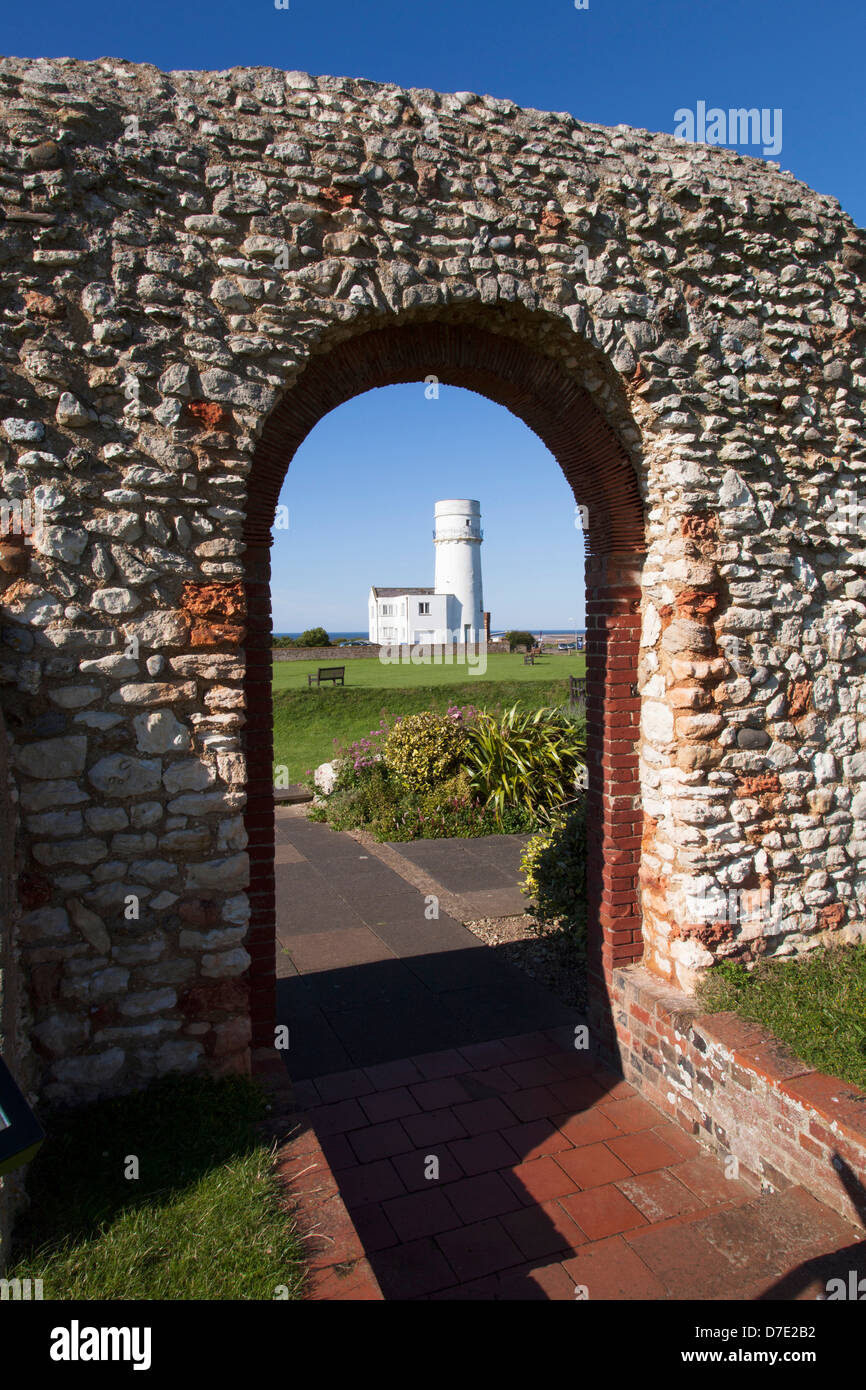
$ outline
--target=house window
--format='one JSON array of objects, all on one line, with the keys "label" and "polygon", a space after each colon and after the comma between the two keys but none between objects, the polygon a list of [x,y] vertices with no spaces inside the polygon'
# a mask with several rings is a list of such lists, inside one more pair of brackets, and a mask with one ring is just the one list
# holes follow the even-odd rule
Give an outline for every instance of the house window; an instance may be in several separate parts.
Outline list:
[{"label": "house window", "polygon": [[419,615],[429,615],[430,610],[430,606],[429,602],[419,602],[418,607],[418,611]]}]

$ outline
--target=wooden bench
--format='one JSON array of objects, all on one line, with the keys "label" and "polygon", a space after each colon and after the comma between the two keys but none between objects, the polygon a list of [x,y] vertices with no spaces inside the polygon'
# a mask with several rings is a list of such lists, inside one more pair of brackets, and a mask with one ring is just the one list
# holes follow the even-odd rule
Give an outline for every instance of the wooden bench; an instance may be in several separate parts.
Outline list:
[{"label": "wooden bench", "polygon": [[535,656],[531,653],[526,653],[523,658],[523,665],[534,665],[535,660]]},{"label": "wooden bench", "polygon": [[335,684],[338,682],[343,686],[345,683],[345,666],[337,666],[333,667],[318,668],[317,673],[308,675],[308,688],[314,684],[320,686],[323,681],[329,681]]}]

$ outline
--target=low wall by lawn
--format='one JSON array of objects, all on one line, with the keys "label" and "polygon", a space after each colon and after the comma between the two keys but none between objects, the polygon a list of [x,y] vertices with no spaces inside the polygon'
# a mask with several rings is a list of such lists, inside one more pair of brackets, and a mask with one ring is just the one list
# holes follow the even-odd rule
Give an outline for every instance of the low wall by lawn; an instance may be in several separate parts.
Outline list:
[{"label": "low wall by lawn", "polygon": [[651,1102],[712,1149],[731,1156],[770,1187],[796,1183],[848,1219],[866,1226],[866,1094],[855,1086],[813,1070],[764,1030],[731,1013],[703,1014],[694,998],[673,990],[638,965],[612,972],[612,1002],[624,1076]]},{"label": "low wall by lawn", "polygon": [[273,657],[274,661],[315,661],[331,664],[338,664],[347,659],[352,659],[378,657],[379,646],[369,646],[367,647],[322,647],[300,648],[273,648]]}]

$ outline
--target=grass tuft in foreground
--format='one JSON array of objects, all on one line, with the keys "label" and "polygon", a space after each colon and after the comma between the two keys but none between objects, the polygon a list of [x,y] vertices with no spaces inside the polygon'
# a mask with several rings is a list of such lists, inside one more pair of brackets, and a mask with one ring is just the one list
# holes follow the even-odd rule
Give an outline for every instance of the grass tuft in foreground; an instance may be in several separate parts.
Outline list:
[{"label": "grass tuft in foreground", "polygon": [[[18,1226],[7,1278],[43,1279],[45,1299],[132,1300],[271,1300],[276,1297],[301,1298],[304,1269],[302,1247],[271,1173],[271,1149],[256,1126],[265,1116],[265,1098],[257,1086],[241,1076],[222,1079],[169,1077],[138,1093],[46,1119],[47,1138],[28,1175],[29,1210]],[[132,1157],[138,1158],[139,1178],[125,1178]]]},{"label": "grass tuft in foreground", "polygon": [[866,1090],[866,945],[822,947],[800,960],[760,962],[750,971],[739,963],[723,963],[710,971],[699,988],[698,999],[707,1012],[733,1011],[742,1019],[760,1024],[815,1069],[847,1081]]}]

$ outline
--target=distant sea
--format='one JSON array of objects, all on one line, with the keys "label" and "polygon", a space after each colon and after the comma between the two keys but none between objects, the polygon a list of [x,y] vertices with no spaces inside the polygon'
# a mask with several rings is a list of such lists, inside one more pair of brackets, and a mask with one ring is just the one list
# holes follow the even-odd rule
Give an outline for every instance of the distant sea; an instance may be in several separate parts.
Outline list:
[{"label": "distant sea", "polygon": [[[368,631],[329,631],[328,634],[333,641],[359,638],[368,639]],[[302,635],[300,631],[287,632],[283,631],[279,631],[272,634],[277,637],[286,637],[297,638]]]}]

